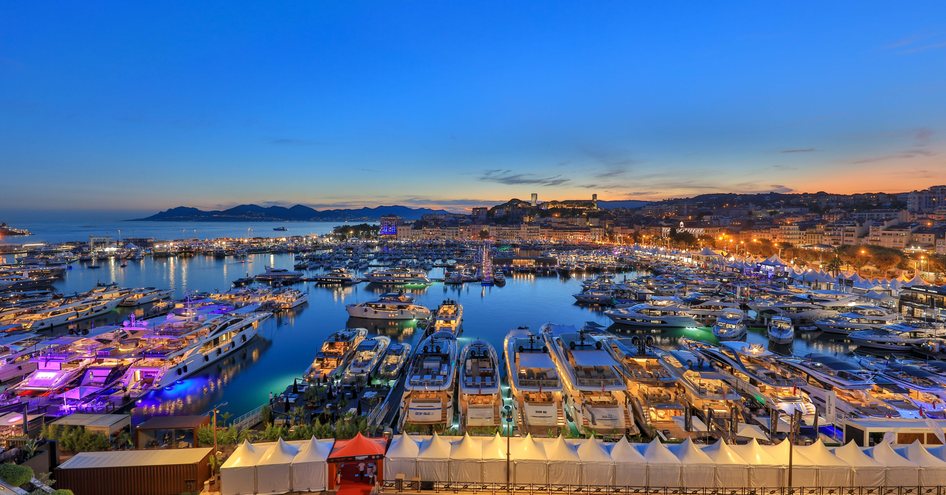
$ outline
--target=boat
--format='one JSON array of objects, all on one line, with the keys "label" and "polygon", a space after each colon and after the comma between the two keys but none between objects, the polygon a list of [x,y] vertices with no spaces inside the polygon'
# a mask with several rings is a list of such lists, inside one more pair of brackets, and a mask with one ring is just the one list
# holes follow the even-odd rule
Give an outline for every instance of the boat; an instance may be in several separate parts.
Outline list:
[{"label": "boat", "polygon": [[468,432],[474,429],[484,429],[488,432],[494,432],[501,424],[501,416],[502,398],[500,394],[500,379],[498,358],[495,348],[484,340],[475,340],[464,348],[460,358],[459,381],[459,407],[461,432]]},{"label": "boat", "polygon": [[775,344],[790,344],[794,339],[794,324],[790,318],[783,316],[774,316],[769,319],[767,326],[767,336],[769,341]]},{"label": "boat", "polygon": [[111,312],[116,309],[121,302],[121,298],[108,299],[96,298],[90,298],[66,303],[32,311],[18,316],[19,323],[26,329],[33,331],[47,329],[62,325],[75,323],[100,316]]},{"label": "boat", "polygon": [[334,378],[338,370],[342,369],[357,348],[367,335],[367,330],[363,328],[347,328],[333,333],[323,342],[313,361],[305,375],[306,379],[313,381],[322,381]]},{"label": "boat", "polygon": [[500,270],[495,270],[493,274],[493,282],[495,286],[501,287],[505,285],[506,281],[505,274]]},{"label": "boat", "polygon": [[745,315],[741,310],[729,308],[724,310],[718,317],[712,329],[714,335],[719,341],[744,339],[747,335],[747,326],[744,321]]},{"label": "boat", "polygon": [[350,317],[356,318],[390,320],[410,320],[430,318],[431,314],[428,308],[413,303],[413,298],[407,294],[399,293],[389,293],[381,296],[377,301],[346,305],[346,309]]},{"label": "boat", "polygon": [[444,431],[453,426],[457,368],[457,339],[451,332],[441,331],[432,334],[422,341],[410,364],[405,381],[400,414],[401,431]]},{"label": "boat", "polygon": [[463,306],[453,299],[448,299],[443,301],[436,311],[433,318],[433,331],[445,330],[458,335],[460,335],[463,312]]},{"label": "boat", "polygon": [[122,301],[119,305],[125,307],[130,307],[141,306],[172,297],[173,291],[165,289],[158,289],[154,287],[146,287],[132,290]]},{"label": "boat", "polygon": [[851,342],[861,348],[900,352],[908,352],[912,350],[918,345],[930,339],[946,337],[946,331],[942,328],[935,328],[917,324],[899,323],[877,328],[853,331],[847,335]]},{"label": "boat", "polygon": [[289,310],[298,308],[308,302],[308,294],[299,290],[290,288],[282,288],[276,290],[270,294],[268,299],[275,308],[281,310]]},{"label": "boat", "polygon": [[236,279],[231,283],[235,287],[244,287],[250,285],[255,281],[254,277],[247,276],[245,277],[241,277]]},{"label": "boat", "polygon": [[409,359],[412,347],[409,343],[391,343],[388,347],[383,357],[376,370],[376,375],[379,379],[386,380],[395,380],[400,376],[400,372]]},{"label": "boat", "polygon": [[819,320],[815,322],[818,328],[827,334],[846,336],[854,331],[882,327],[897,322],[901,317],[897,314],[877,306],[861,305],[852,307],[846,312],[842,313],[835,317]]},{"label": "boat", "polygon": [[512,405],[519,430],[528,434],[540,434],[554,437],[565,425],[565,418],[563,406],[563,387],[555,365],[550,356],[543,337],[530,331],[527,327],[521,327],[509,332],[504,340],[504,358],[512,399]]},{"label": "boat", "polygon": [[704,421],[717,420],[728,420],[738,413],[741,396],[730,386],[726,382],[722,374],[713,366],[712,362],[695,352],[683,349],[660,353],[660,359],[682,387],[685,406],[693,409]]},{"label": "boat", "polygon": [[5,336],[0,343],[0,384],[20,379],[36,369],[36,362],[30,359],[46,348],[55,344],[56,339],[46,339],[35,333],[18,333],[9,336]]},{"label": "boat", "polygon": [[577,330],[573,326],[545,324],[542,331],[558,374],[562,378],[565,410],[583,432],[587,434],[612,438],[628,435],[637,435],[639,431],[633,420],[625,383],[617,368],[618,364],[606,349],[603,342],[593,337],[593,333],[584,328]]},{"label": "boat", "polygon": [[29,236],[33,234],[30,231],[26,229],[12,227],[5,223],[0,223],[0,237],[19,236]]},{"label": "boat", "polygon": [[278,226],[273,228],[273,231],[284,232],[288,230],[287,227],[283,226]]},{"label": "boat", "polygon": [[254,277],[256,281],[264,282],[272,284],[291,284],[300,281],[304,274],[298,271],[293,271],[286,269],[267,266],[263,274],[259,274]]},{"label": "boat", "polygon": [[401,267],[396,267],[392,268],[380,269],[368,272],[365,277],[368,282],[380,285],[392,285],[396,286],[403,285],[429,285],[430,281],[427,275],[426,271]]},{"label": "boat", "polygon": [[311,280],[319,284],[326,285],[350,285],[357,284],[360,280],[356,275],[345,268],[335,268],[324,274],[315,276]]},{"label": "boat", "polygon": [[627,308],[617,308],[605,311],[605,315],[615,323],[626,326],[639,328],[658,329],[697,328],[699,325],[693,317],[689,315],[686,309],[673,305],[656,305],[648,303],[640,303]]},{"label": "boat", "polygon": [[344,371],[341,378],[342,382],[351,383],[366,382],[381,362],[383,357],[391,343],[390,337],[380,335],[362,340],[356,348],[353,356]]}]

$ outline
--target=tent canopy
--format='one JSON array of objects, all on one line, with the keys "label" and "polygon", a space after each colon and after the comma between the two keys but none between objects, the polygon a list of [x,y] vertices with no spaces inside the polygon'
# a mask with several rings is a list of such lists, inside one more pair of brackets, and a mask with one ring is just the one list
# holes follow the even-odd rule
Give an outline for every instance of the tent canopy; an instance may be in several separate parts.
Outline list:
[{"label": "tent canopy", "polygon": [[383,457],[387,446],[385,438],[369,438],[365,437],[359,432],[355,437],[349,440],[340,440],[336,441],[331,453],[327,459],[331,460],[344,459],[358,457]]}]

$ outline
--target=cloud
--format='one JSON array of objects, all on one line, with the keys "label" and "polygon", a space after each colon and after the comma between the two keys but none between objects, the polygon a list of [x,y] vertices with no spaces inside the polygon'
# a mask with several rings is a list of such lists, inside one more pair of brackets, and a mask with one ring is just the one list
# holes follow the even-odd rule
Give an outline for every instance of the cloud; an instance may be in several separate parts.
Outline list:
[{"label": "cloud", "polygon": [[594,177],[604,179],[613,178],[625,175],[630,169],[623,167],[613,167],[595,174]]},{"label": "cloud", "polygon": [[927,51],[946,48],[946,42],[940,35],[934,36],[923,36],[916,35],[905,38],[892,42],[884,47],[886,49],[902,55],[906,55],[919,53]]},{"label": "cloud", "polygon": [[275,138],[270,140],[270,144],[278,145],[295,146],[310,146],[320,144],[319,142],[311,140],[306,139],[290,138],[282,137],[284,138]]},{"label": "cloud", "polygon": [[790,193],[794,191],[794,189],[790,187],[784,185],[778,184],[774,184],[770,186],[771,188],[771,192],[780,193]]},{"label": "cloud", "polygon": [[936,153],[930,150],[922,149],[910,149],[897,153],[882,155],[872,156],[851,160],[850,163],[855,164],[864,164],[873,163],[891,160],[899,160],[910,159],[920,157],[927,157],[936,155]]},{"label": "cloud", "polygon": [[927,145],[930,141],[934,133],[933,129],[923,127],[916,130],[914,134],[914,139],[917,146],[923,146]]},{"label": "cloud", "polygon": [[808,153],[817,151],[817,149],[812,147],[807,148],[793,148],[783,149],[779,150],[779,153]]},{"label": "cloud", "polygon": [[479,178],[480,181],[498,183],[508,185],[516,185],[531,184],[543,186],[558,186],[569,182],[571,180],[560,175],[548,176],[539,176],[534,174],[524,173],[514,173],[510,170],[506,169],[491,169],[485,171]]}]

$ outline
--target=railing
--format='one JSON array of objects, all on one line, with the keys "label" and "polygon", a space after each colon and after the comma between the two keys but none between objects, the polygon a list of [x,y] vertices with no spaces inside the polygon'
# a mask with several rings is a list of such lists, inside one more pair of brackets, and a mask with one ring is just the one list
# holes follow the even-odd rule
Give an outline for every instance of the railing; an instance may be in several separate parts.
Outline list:
[{"label": "railing", "polygon": [[231,420],[230,425],[238,429],[245,429],[254,426],[262,421],[262,411],[264,407],[268,406],[268,404],[264,404],[246,413]]},{"label": "railing", "polygon": [[492,494],[517,492],[521,494],[528,493],[562,494],[643,495],[946,495],[946,487],[941,486],[923,487],[910,486],[890,487],[800,487],[754,488],[750,487],[726,488],[640,487],[592,485],[560,485],[554,484],[492,483],[432,482],[405,480],[385,480],[381,482],[381,491],[392,492],[420,492],[487,493]]}]

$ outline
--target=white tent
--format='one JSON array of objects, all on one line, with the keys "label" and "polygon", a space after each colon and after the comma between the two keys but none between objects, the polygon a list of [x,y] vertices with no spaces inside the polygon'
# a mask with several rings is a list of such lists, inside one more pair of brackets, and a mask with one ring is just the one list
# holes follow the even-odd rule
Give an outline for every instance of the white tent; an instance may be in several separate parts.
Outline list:
[{"label": "white tent", "polygon": [[782,485],[782,475],[783,467],[779,465],[779,462],[754,439],[747,444],[735,445],[731,446],[737,455],[746,461],[749,468],[749,486],[754,487],[778,487]]},{"label": "white tent", "polygon": [[623,436],[620,440],[613,445],[610,452],[612,460],[614,464],[614,484],[618,486],[638,487],[642,487],[646,486],[646,461],[639,451],[632,446]]},{"label": "white tent", "polygon": [[749,470],[748,463],[737,454],[730,446],[720,439],[714,444],[704,447],[703,451],[715,464],[715,486],[722,488],[749,487]]},{"label": "white tent", "polygon": [[882,442],[865,451],[876,461],[886,467],[885,476],[885,486],[917,486],[919,482],[919,466],[898,454],[894,450],[888,442]]},{"label": "white tent", "polygon": [[490,439],[484,441],[482,453],[482,481],[485,483],[505,483],[507,479],[507,440],[496,433],[496,435]]},{"label": "white tent", "polygon": [[656,438],[646,445],[643,454],[646,462],[647,476],[647,486],[674,487],[680,487],[680,475],[681,469],[679,459],[658,439]]},{"label": "white tent", "polygon": [[683,443],[673,446],[671,450],[676,456],[682,466],[680,476],[681,486],[686,487],[705,487],[710,488],[715,486],[715,464],[711,458],[698,447],[688,438]]},{"label": "white tent", "polygon": [[942,486],[946,485],[946,462],[931,454],[918,440],[913,443],[905,447],[897,448],[896,451],[908,460],[916,464],[920,467],[919,476],[919,484],[922,486]]},{"label": "white tent", "polygon": [[[792,486],[818,486],[818,466],[811,460],[805,456],[786,439],[778,444],[763,446],[776,460],[778,465],[783,467],[785,471],[782,480],[787,487],[789,463],[791,457],[791,468]],[[794,448],[793,452],[789,451]]]},{"label": "white tent", "polygon": [[581,478],[581,460],[575,448],[565,442],[564,438],[561,435],[550,442],[545,442],[544,446],[548,464],[548,483],[555,485],[578,485]]},{"label": "white tent", "polygon": [[451,446],[450,442],[440,436],[435,432],[433,436],[422,444],[417,459],[417,475],[424,481],[449,481],[449,462],[451,450]]},{"label": "white tent", "polygon": [[482,479],[482,473],[483,443],[481,439],[471,437],[469,434],[465,434],[461,440],[453,444],[450,453],[450,479],[452,482],[471,483],[479,483]]},{"label": "white tent", "polygon": [[852,467],[846,462],[832,454],[819,438],[814,444],[802,446],[796,446],[796,452],[800,453],[817,467],[818,473],[818,486],[833,487],[844,487],[851,486],[853,471]]},{"label": "white tent", "polygon": [[588,486],[593,485],[612,485],[614,481],[614,464],[610,455],[596,438],[593,437],[581,442],[577,449],[577,453],[579,457],[581,465],[581,484]]},{"label": "white tent", "polygon": [[262,449],[257,448],[245,440],[221,466],[220,470],[222,487],[221,491],[222,495],[235,495],[252,494],[256,492],[256,464],[265,453]]},{"label": "white tent", "polygon": [[852,441],[843,446],[835,448],[833,452],[835,457],[853,467],[852,486],[859,487],[880,487],[885,485],[885,467],[863,452],[860,447]]},{"label": "white tent", "polygon": [[298,448],[288,444],[281,438],[268,448],[256,464],[257,480],[257,494],[271,494],[286,493],[291,490],[291,464],[298,452]]},{"label": "white tent", "polygon": [[292,480],[292,490],[298,492],[318,492],[323,491],[327,488],[328,474],[327,458],[331,451],[334,444],[334,439],[319,440],[314,437],[302,445],[298,453],[291,462]]},{"label": "white tent", "polygon": [[417,476],[417,459],[419,454],[420,448],[418,444],[412,437],[404,432],[392,441],[385,455],[383,470],[383,479],[394,480],[398,474],[403,474],[405,478],[409,480]]},{"label": "white tent", "polygon": [[512,439],[511,450],[511,457],[513,460],[513,471],[512,476],[515,483],[534,484],[547,484],[548,480],[547,458],[542,446],[537,443],[530,434],[523,438],[518,438]]}]

